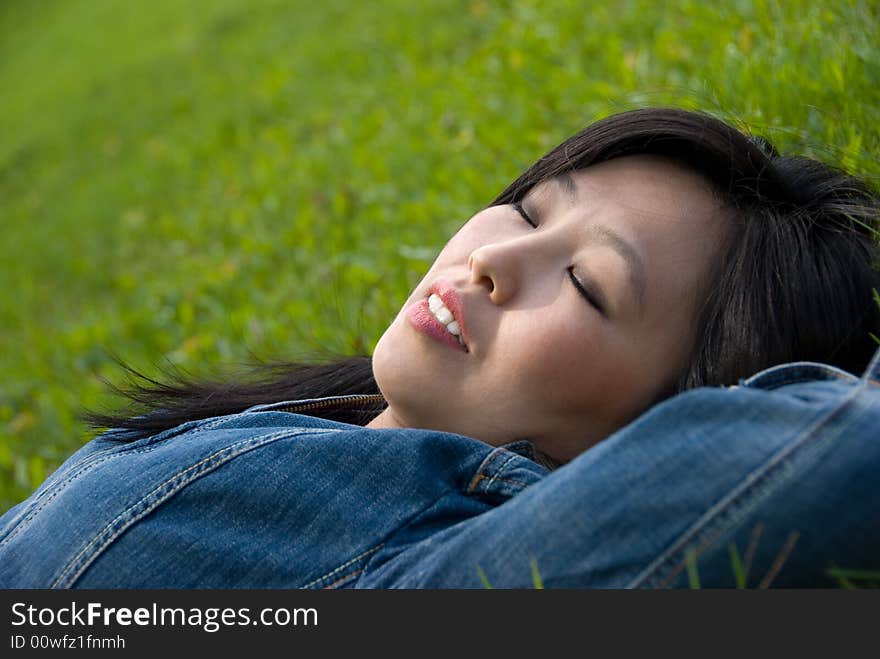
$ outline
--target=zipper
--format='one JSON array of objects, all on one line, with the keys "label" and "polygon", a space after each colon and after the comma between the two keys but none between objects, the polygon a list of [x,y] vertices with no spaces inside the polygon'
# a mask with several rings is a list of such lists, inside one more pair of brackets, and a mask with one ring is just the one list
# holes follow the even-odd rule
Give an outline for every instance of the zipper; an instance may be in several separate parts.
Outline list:
[{"label": "zipper", "polygon": [[384,398],[381,394],[358,394],[354,395],[336,396],[333,397],[301,401],[293,404],[261,410],[259,411],[277,411],[295,413],[299,413],[321,409],[326,409],[335,407],[356,406],[365,406],[368,404],[383,404],[386,402]]}]

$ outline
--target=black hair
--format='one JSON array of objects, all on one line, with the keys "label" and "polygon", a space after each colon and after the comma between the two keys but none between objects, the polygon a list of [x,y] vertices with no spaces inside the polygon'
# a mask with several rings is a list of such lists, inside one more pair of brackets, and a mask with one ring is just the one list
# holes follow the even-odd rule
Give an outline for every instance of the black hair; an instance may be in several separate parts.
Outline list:
[{"label": "black hair", "polygon": [[[864,181],[812,158],[780,155],[767,139],[751,136],[708,114],[672,108],[650,108],[615,114],[590,125],[551,150],[517,178],[489,205],[509,204],[521,200],[536,184],[561,174],[627,155],[652,154],[669,158],[704,176],[729,210],[731,229],[699,310],[691,358],[661,398],[695,387],[730,385],[766,367],[793,361],[821,361],[859,375],[878,346],[871,333],[880,329],[880,307],[875,300],[880,284],[877,237],[880,200]],[[246,373],[209,380],[194,378],[177,371],[165,371],[166,382],[155,381],[117,360],[130,373],[148,384],[133,381],[128,388],[110,387],[140,407],[108,414],[85,411],[80,418],[93,427],[123,430],[125,440],[148,436],[186,421],[242,411],[255,404],[335,395],[379,393],[368,356],[353,356],[322,363],[255,362]],[[364,408],[339,408],[313,414],[363,426],[383,409],[372,403]]]}]

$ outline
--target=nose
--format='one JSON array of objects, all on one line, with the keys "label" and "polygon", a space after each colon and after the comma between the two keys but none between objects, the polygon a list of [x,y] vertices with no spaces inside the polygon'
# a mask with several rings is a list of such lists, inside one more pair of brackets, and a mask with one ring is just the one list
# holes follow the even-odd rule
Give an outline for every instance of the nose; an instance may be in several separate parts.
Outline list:
[{"label": "nose", "polygon": [[522,270],[524,254],[521,246],[515,241],[485,244],[473,250],[467,260],[472,282],[484,287],[495,304],[503,304],[514,296],[519,286],[519,280]]}]

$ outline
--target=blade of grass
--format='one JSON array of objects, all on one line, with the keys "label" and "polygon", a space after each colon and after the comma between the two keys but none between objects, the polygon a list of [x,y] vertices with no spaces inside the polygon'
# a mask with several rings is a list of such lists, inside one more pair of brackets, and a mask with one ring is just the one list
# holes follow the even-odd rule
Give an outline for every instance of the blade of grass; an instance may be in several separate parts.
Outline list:
[{"label": "blade of grass", "polygon": [[799,537],[799,533],[793,531],[788,536],[784,544],[767,573],[758,585],[758,589],[766,589],[779,572],[784,562],[786,561]]},{"label": "blade of grass", "polygon": [[731,543],[729,546],[729,551],[731,563],[734,574],[736,586],[739,589],[746,589],[746,579],[739,553],[735,544]]},{"label": "blade of grass", "polygon": [[826,575],[833,578],[837,578],[838,586],[843,589],[852,590],[856,589],[858,587],[848,578],[850,577],[849,570],[842,570],[835,566],[833,566],[826,571]]},{"label": "blade of grass", "polygon": [[530,561],[533,584],[535,589],[545,589],[540,575],[538,570],[536,558],[532,557]]},{"label": "blade of grass", "polygon": [[485,573],[479,565],[477,564],[476,569],[484,588],[489,589],[493,589],[493,587],[489,581]]},{"label": "blade of grass", "polygon": [[880,580],[880,571],[841,568],[833,567],[827,570],[826,574],[831,577],[838,578],[864,580]]},{"label": "blade of grass", "polygon": [[747,580],[752,561],[758,544],[759,539],[763,529],[763,525],[759,522],[753,527],[748,548],[747,549],[743,567],[744,573],[744,579]]},{"label": "blade of grass", "polygon": [[848,579],[844,577],[838,577],[838,584],[842,589],[851,590],[855,590],[856,588],[855,584]]},{"label": "blade of grass", "polygon": [[685,556],[685,561],[687,569],[689,585],[691,589],[700,589],[700,584],[696,561],[696,552],[692,549],[687,549]]}]

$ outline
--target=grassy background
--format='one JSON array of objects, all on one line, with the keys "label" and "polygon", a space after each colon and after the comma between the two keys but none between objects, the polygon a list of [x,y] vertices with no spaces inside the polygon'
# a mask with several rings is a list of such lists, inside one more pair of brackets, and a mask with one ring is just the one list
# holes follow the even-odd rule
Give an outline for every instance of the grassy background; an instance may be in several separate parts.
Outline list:
[{"label": "grassy background", "polygon": [[880,15],[874,2],[632,1],[609,3],[462,0],[355,2],[48,0],[3,0],[0,8],[0,513],[24,497],[88,436],[75,417],[79,407],[113,404],[98,377],[122,381],[108,348],[150,375],[164,359],[197,373],[257,356],[289,358],[317,348],[344,353],[369,351],[449,235],[531,161],[587,123],[612,112],[644,105],[671,104],[710,111],[769,137],[783,149],[809,154],[880,180]]}]

